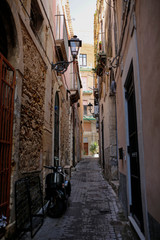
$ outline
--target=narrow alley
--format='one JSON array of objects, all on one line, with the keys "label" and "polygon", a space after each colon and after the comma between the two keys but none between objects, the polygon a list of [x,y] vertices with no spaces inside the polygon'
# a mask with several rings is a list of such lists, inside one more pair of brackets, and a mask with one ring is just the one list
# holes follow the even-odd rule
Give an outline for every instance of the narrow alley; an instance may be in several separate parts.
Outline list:
[{"label": "narrow alley", "polygon": [[[52,218],[46,217],[43,225],[37,233],[33,239],[34,240],[103,240],[134,240],[138,239],[135,234],[132,230],[128,222],[125,218],[120,204],[114,192],[108,182],[103,178],[102,171],[98,162],[98,159],[86,158],[77,164],[76,169],[72,174],[71,182],[72,184],[72,191],[68,208],[64,215],[60,218]],[[30,233],[28,233],[22,237],[21,240],[30,240]]]},{"label": "narrow alley", "polygon": [[[156,0],[22,0],[0,0],[0,240],[77,240],[138,240],[160,240],[160,146],[160,109],[159,105],[160,85],[160,1]],[[58,218],[49,218],[48,212],[53,215],[63,215]],[[68,209],[67,201],[70,194],[70,179],[72,188]],[[21,236],[24,231],[25,235]]]}]

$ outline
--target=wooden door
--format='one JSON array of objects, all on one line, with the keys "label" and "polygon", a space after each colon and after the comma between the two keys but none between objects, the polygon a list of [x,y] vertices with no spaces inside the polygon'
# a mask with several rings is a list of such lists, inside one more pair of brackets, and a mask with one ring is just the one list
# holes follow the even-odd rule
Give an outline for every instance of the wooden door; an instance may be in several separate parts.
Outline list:
[{"label": "wooden door", "polygon": [[84,155],[88,155],[88,143],[84,143]]}]

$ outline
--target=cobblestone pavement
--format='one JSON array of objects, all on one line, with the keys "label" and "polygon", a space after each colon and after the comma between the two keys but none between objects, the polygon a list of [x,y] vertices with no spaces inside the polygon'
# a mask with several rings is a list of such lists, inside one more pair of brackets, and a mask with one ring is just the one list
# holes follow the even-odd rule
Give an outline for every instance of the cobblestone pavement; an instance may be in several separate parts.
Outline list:
[{"label": "cobblestone pavement", "polygon": [[[120,204],[114,192],[111,187],[103,177],[102,172],[97,159],[85,159],[77,164],[76,171],[72,173],[72,177],[71,181],[72,187],[72,191],[71,196],[69,202],[69,206],[67,210],[64,215],[60,218],[56,219],[46,217],[43,225],[37,233],[33,239],[34,240],[137,240],[137,237],[130,226],[128,221],[125,218]],[[21,238],[26,240],[31,239],[29,233]]]}]

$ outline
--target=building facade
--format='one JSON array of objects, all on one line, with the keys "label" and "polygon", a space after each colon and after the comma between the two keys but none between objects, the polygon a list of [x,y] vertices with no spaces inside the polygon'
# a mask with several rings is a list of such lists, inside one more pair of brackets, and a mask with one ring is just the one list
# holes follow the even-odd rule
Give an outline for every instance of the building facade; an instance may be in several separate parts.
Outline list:
[{"label": "building facade", "polygon": [[[99,140],[96,125],[96,121],[94,105],[94,87],[95,89],[94,82],[94,74],[93,70],[94,64],[94,46],[90,44],[83,44],[82,48],[80,50],[79,60],[81,77],[83,90],[83,142],[83,155],[93,155],[93,152],[91,152],[90,148],[94,143],[99,144]],[[89,104],[93,105],[89,107],[88,104]],[[97,150],[96,154],[98,152],[98,148],[97,146]]]},{"label": "building facade", "polygon": [[[112,132],[116,136],[118,173],[119,179],[119,189],[118,194],[127,216],[139,235],[141,239],[160,239],[160,213],[159,200],[160,194],[158,185],[160,181],[159,172],[160,167],[159,162],[159,150],[158,143],[160,140],[159,130],[160,126],[160,117],[157,103],[157,98],[160,93],[159,76],[160,50],[158,40],[160,37],[159,25],[160,17],[159,13],[160,9],[160,3],[157,1],[138,1],[134,0],[122,1],[108,1],[98,0],[95,16],[95,51],[99,54],[99,45],[102,45],[102,49],[106,55],[106,61],[104,65],[100,60],[96,61],[99,88],[100,128],[100,139],[105,139],[100,141],[102,145],[106,146],[107,142],[105,136],[107,133],[107,129],[111,129],[113,124],[116,126]],[[116,110],[111,123],[106,122],[102,127],[101,123],[112,107]],[[104,103],[107,98],[107,85],[114,94],[115,100],[108,102],[108,105]],[[101,153],[101,161],[108,157],[106,151]]]},{"label": "building facade", "polygon": [[116,118],[116,87],[113,75],[114,75],[113,70],[110,70],[108,64],[112,56],[112,54],[115,55],[115,49],[111,49],[111,35],[114,29],[109,26],[109,22],[111,17],[105,10],[103,1],[97,1],[97,8],[96,12],[94,16],[94,46],[95,62],[95,66],[94,70],[96,74],[96,83],[97,87],[95,90],[95,98],[99,104],[99,127],[100,149],[100,154],[101,164],[104,170],[105,176],[113,187],[117,190],[118,172],[117,146],[117,134],[116,127],[117,129]]},{"label": "building facade", "polygon": [[[3,215],[7,217],[7,227],[4,229],[0,229],[0,237],[4,236],[6,230],[8,235],[10,230],[15,228],[15,182],[18,180],[27,176],[39,176],[44,186],[46,173],[43,168],[44,165],[57,165],[73,167],[80,158],[80,152],[73,151],[80,145],[82,137],[81,126],[82,117],[81,112],[77,106],[81,96],[80,90],[81,86],[81,81],[79,73],[78,64],[70,64],[69,68],[64,74],[58,73],[52,69],[52,64],[61,61],[70,61],[72,58],[68,45],[68,41],[73,35],[72,25],[70,20],[69,1],[51,0],[47,1],[39,0],[20,1],[2,0],[0,3],[0,18],[1,22],[0,33],[0,136],[0,219]],[[75,128],[75,120],[76,122],[76,131]]]}]

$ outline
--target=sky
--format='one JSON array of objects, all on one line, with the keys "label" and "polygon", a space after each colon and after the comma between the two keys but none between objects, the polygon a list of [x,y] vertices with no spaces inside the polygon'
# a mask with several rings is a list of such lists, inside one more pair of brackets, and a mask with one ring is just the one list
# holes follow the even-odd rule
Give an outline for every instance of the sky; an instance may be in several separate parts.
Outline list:
[{"label": "sky", "polygon": [[96,0],[69,0],[71,17],[72,21],[73,29],[74,34],[81,40],[82,40],[82,44],[84,43],[88,43],[93,44],[94,42],[93,35],[94,37],[93,29],[94,19],[94,15],[96,8]]}]

